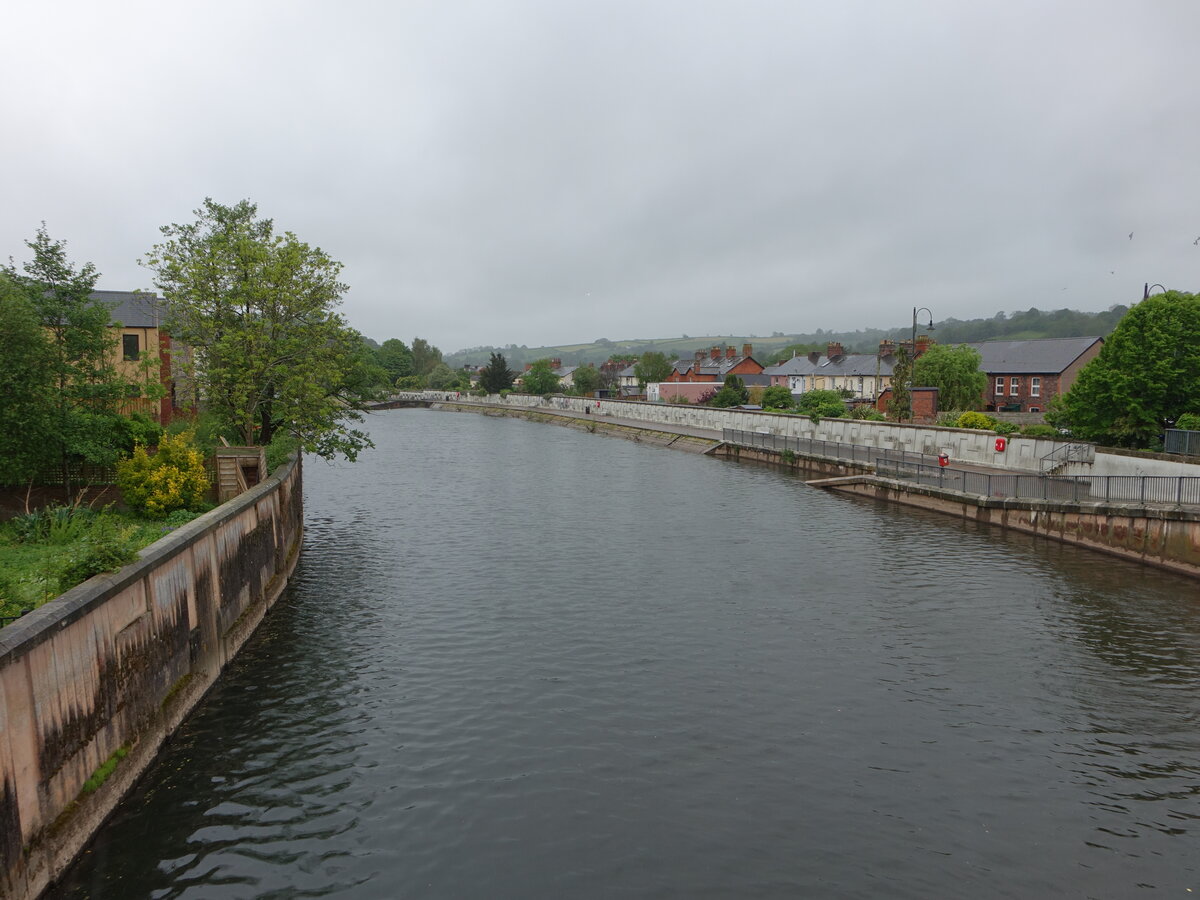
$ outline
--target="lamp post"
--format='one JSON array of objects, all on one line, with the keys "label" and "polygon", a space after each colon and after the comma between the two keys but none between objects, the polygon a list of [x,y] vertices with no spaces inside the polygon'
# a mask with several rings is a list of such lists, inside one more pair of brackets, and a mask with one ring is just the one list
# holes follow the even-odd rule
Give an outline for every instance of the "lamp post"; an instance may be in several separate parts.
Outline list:
[{"label": "lamp post", "polygon": [[1144,288],[1144,293],[1143,300],[1150,298],[1150,292],[1152,288],[1160,288],[1164,293],[1168,290],[1163,285],[1157,284],[1152,285],[1147,283]]},{"label": "lamp post", "polygon": [[931,311],[927,308],[913,308],[912,329],[912,341],[910,347],[911,358],[909,364],[909,391],[910,421],[915,421],[915,413],[913,401],[913,391],[915,387],[915,363],[917,355],[916,346],[916,340],[918,317],[919,312],[926,312],[930,320],[926,327],[930,331],[934,330]]}]

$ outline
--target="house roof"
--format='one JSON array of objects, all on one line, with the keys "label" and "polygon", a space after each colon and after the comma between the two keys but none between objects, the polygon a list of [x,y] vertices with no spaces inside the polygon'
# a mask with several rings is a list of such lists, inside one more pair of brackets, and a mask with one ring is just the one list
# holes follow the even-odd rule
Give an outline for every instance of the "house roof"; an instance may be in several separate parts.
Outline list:
[{"label": "house roof", "polygon": [[91,292],[91,297],[110,308],[112,321],[117,322],[126,327],[160,327],[164,317],[160,298],[154,292],[134,291],[116,291],[99,290]]},{"label": "house roof", "polygon": [[890,355],[879,357],[874,354],[843,354],[832,357],[821,355],[815,363],[807,356],[797,356],[764,370],[764,374],[776,376],[826,375],[835,376],[872,376],[877,375],[888,376],[892,374],[896,358]]},{"label": "house roof", "polygon": [[1093,336],[1084,337],[1037,339],[1010,341],[986,341],[968,344],[981,354],[980,370],[992,374],[1060,373],[1066,369],[1084,353],[1103,338]]}]

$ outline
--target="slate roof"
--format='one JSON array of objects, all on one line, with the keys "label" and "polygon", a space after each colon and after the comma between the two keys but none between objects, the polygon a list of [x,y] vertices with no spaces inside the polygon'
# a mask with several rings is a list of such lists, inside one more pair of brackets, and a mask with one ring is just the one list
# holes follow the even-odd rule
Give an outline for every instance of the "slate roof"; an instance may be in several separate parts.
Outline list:
[{"label": "slate roof", "polygon": [[710,376],[715,376],[716,380],[723,381],[726,374],[739,364],[747,360],[758,362],[751,356],[743,356],[739,355],[734,357],[723,356],[714,362],[711,357],[704,357],[699,360],[682,358],[675,360],[672,364],[673,369],[682,375],[686,375],[689,370],[695,369],[699,375]]},{"label": "slate roof", "polygon": [[818,375],[841,376],[888,376],[892,374],[896,358],[890,355],[880,358],[873,354],[844,354],[833,358],[823,355],[814,363],[806,356],[796,356],[778,365],[765,369],[763,374],[778,376],[797,376]]},{"label": "slate roof", "polygon": [[152,292],[96,290],[91,293],[91,297],[112,309],[111,320],[127,327],[160,327],[164,317],[160,298]]},{"label": "slate roof", "polygon": [[981,354],[980,370],[990,374],[1060,374],[1097,342],[1104,339],[1094,336],[1088,337],[1054,338],[1011,341],[986,341],[968,344]]}]

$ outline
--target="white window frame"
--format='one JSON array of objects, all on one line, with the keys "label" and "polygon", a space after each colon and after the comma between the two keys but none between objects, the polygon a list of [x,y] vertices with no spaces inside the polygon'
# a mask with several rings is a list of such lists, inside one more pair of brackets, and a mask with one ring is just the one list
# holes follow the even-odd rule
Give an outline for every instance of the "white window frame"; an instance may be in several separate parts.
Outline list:
[{"label": "white window frame", "polygon": [[1037,376],[1031,376],[1031,389],[1030,391],[1031,397],[1040,397],[1041,378]]},{"label": "white window frame", "polygon": [[999,396],[1004,394],[1005,380],[1004,376],[996,376],[995,393]]},{"label": "white window frame", "polygon": [[1010,381],[1010,387],[1009,396],[1019,396],[1019,376],[1011,376]]}]

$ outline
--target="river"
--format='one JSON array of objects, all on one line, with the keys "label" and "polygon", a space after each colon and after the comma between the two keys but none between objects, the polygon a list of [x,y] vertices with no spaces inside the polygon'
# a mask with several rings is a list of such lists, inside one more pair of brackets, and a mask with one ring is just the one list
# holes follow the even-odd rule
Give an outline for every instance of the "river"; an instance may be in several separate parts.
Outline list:
[{"label": "river", "polygon": [[932,514],[819,491],[792,475],[514,419],[404,409],[369,420],[377,447],[352,465],[305,461],[306,546],[291,589],[51,897],[131,898],[950,897],[1181,897],[1200,890],[1200,595],[1195,582],[1082,550]]}]

